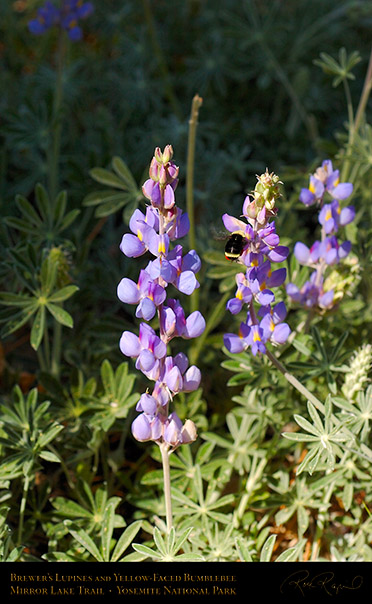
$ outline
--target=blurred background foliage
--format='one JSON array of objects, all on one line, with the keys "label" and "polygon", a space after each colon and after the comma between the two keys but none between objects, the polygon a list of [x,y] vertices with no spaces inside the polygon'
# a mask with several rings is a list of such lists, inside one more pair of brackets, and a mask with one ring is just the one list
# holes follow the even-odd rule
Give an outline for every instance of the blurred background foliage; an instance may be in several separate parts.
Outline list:
[{"label": "blurred background foliage", "polygon": [[[181,173],[176,202],[184,209],[188,130],[191,102],[196,93],[203,98],[197,133],[194,189],[197,251],[203,258],[199,307],[208,320],[208,332],[185,350],[203,372],[203,391],[186,402],[181,395],[176,403],[180,415],[193,417],[200,429],[214,430],[224,425],[225,414],[244,399],[250,415],[257,413],[246,397],[257,387],[267,407],[260,403],[265,422],[261,435],[263,447],[274,429],[276,446],[283,449],[288,443],[277,444],[278,432],[299,404],[264,361],[247,357],[227,360],[222,350],[222,332],[237,329],[239,318],[224,315],[225,301],[234,287],[235,266],[228,265],[223,258],[224,242],[214,235],[222,229],[221,215],[225,212],[239,216],[244,195],[255,187],[255,174],[274,170],[285,184],[276,227],[284,244],[292,248],[296,240],[312,243],[317,225],[315,213],[299,208],[298,195],[314,168],[327,158],[341,162],[347,137],[348,108],[343,87],[321,53],[342,62],[342,47],[350,57],[357,52],[348,80],[354,108],[358,106],[371,48],[372,6],[368,0],[156,0],[94,0],[95,12],[83,23],[84,37],[81,42],[65,44],[62,50],[56,28],[37,38],[26,27],[42,3],[37,0],[2,0],[0,23],[0,241],[2,289],[14,292],[33,291],[33,311],[41,314],[38,282],[54,281],[48,310],[57,312],[52,302],[68,300],[68,314],[58,313],[57,323],[68,327],[73,316],[74,329],[63,329],[63,345],[54,358],[62,358],[57,372],[45,364],[47,349],[37,356],[30,342],[30,324],[7,333],[0,346],[0,388],[6,395],[15,384],[25,393],[36,384],[41,396],[51,398],[58,422],[68,422],[63,443],[80,480],[78,493],[87,489],[98,469],[108,481],[110,497],[119,488],[108,471],[120,469],[129,426],[126,417],[136,398],[129,391],[122,394],[115,380],[128,371],[117,344],[122,331],[133,326],[134,309],[122,306],[116,296],[116,285],[124,275],[136,280],[142,260],[130,261],[119,252],[119,244],[134,206],[145,207],[141,187],[155,147],[172,144]],[[352,165],[358,167],[354,188],[358,191],[356,229],[348,234],[362,269],[370,265],[372,128],[363,121],[351,149]],[[336,342],[348,326],[350,351],[371,337],[371,283],[365,279],[356,279],[354,296],[333,315],[317,319],[322,338],[332,332]],[[150,468],[154,464],[143,447],[131,441],[125,454],[134,460],[117,477],[129,492],[131,471],[141,480],[147,459]],[[69,530],[54,523],[55,518],[37,516],[37,502],[33,501],[28,532],[40,521],[52,544]],[[308,383],[327,395],[327,379],[315,371],[307,375]],[[289,321],[293,330],[304,322],[305,312],[290,310]],[[129,496],[125,511],[141,506],[140,488]],[[32,327],[34,345],[43,339],[42,327],[35,320]],[[37,491],[45,504],[52,490],[41,481]],[[288,263],[289,275],[300,274],[294,258]],[[141,393],[148,384],[137,375],[136,390]],[[56,462],[55,451],[49,448],[43,461]],[[283,353],[284,360],[297,361],[292,350]],[[48,313],[47,330],[58,330]],[[2,322],[9,320],[8,309],[0,313]],[[22,474],[17,459],[13,476]],[[305,335],[302,341],[305,350],[311,336]],[[56,89],[62,95],[56,111]],[[66,484],[72,486],[65,466]]]}]

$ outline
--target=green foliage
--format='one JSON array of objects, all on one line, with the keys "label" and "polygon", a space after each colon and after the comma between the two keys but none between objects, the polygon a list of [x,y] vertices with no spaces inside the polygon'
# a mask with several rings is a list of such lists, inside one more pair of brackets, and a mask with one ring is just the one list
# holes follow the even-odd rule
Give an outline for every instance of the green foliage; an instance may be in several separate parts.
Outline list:
[{"label": "green foliage", "polygon": [[[89,18],[89,32],[79,44],[66,44],[61,55],[54,31],[35,38],[26,27],[38,3],[5,3],[1,62],[0,243],[0,397],[0,561],[130,562],[135,561],[372,561],[371,479],[372,443],[371,340],[372,314],[371,257],[372,126],[367,122],[371,78],[364,81],[370,49],[371,5],[349,0],[299,0],[264,2],[252,0],[174,0],[171,11],[164,11],[164,3],[128,1],[124,3],[95,3],[95,13]],[[177,395],[174,402],[178,416],[194,420],[200,436],[191,446],[181,446],[170,457],[174,527],[168,532],[162,519],[166,510],[159,447],[134,441],[129,432],[135,406],[148,384],[119,353],[120,332],[133,329],[133,312],[118,302],[115,288],[123,275],[134,279],[134,265],[118,251],[132,210],[146,208],[142,188],[153,147],[172,144],[181,169],[177,193],[182,208],[185,195],[188,120],[191,100],[196,91],[204,97],[199,117],[194,180],[196,249],[202,260],[198,306],[206,320],[206,330],[196,341],[182,341],[180,347],[202,371],[202,384],[197,392]],[[292,333],[287,344],[275,350],[276,368],[268,357],[229,353],[221,346],[223,333],[238,330],[241,317],[226,314],[226,301],[233,295],[240,266],[224,259],[221,214],[238,214],[252,174],[274,169],[284,183],[276,225],[282,242],[292,250],[297,240],[309,243],[318,226],[297,200],[315,166],[328,157],[352,185],[357,220],[345,230],[353,246],[347,263],[332,267],[330,278],[343,286],[337,292],[338,306],[330,313],[316,314],[289,304],[284,287],[277,297],[287,303]],[[309,275],[291,253],[285,265],[290,281],[301,287]],[[136,266],[146,267],[146,255]]]}]

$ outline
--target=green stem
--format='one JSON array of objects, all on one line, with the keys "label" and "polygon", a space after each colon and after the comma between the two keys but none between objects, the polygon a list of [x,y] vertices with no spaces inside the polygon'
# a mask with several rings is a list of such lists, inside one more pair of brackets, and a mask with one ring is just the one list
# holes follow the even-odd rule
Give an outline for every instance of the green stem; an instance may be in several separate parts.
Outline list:
[{"label": "green stem", "polygon": [[61,467],[65,475],[69,488],[73,491],[75,491],[75,485],[70,476],[68,468],[64,461],[62,457],[58,452],[53,445],[49,444],[48,445],[48,449],[58,457]]},{"label": "green stem", "polygon": [[173,522],[172,517],[171,485],[170,480],[169,448],[168,444],[163,442],[159,445],[161,453],[163,469],[164,488],[164,492],[165,506],[166,516],[167,532],[169,533],[172,527]]},{"label": "green stem", "polygon": [[195,343],[190,352],[190,364],[196,364],[201,351],[204,345],[206,339],[209,334],[216,325],[229,297],[231,296],[231,292],[229,291],[224,294],[224,295],[214,307],[206,322],[206,327],[204,331],[201,336],[197,338]]},{"label": "green stem", "polygon": [[57,67],[53,106],[52,121],[52,131],[49,155],[49,191],[52,202],[53,203],[58,192],[59,184],[59,165],[61,141],[62,124],[61,117],[61,113],[63,94],[63,72],[65,52],[65,32],[60,28],[57,53]]},{"label": "green stem", "polygon": [[58,378],[60,373],[61,348],[62,330],[62,325],[58,321],[54,320],[53,333],[53,347],[51,367],[51,374]]},{"label": "green stem", "polygon": [[323,404],[300,382],[290,373],[287,370],[277,358],[268,350],[266,350],[266,355],[274,365],[282,374],[288,382],[298,390],[307,400],[311,401],[314,405],[320,412],[324,414],[325,408]]},{"label": "green stem", "polygon": [[23,528],[24,524],[24,517],[29,487],[30,482],[30,478],[28,474],[26,474],[24,483],[23,488],[22,498],[20,508],[20,513],[18,531],[17,546],[20,546],[22,541]]},{"label": "green stem", "polygon": [[45,324],[43,341],[44,355],[45,364],[47,371],[50,371],[51,365],[50,348],[48,330],[47,326],[47,322],[45,319]]},{"label": "green stem", "polygon": [[[195,95],[192,101],[190,118],[189,121],[188,140],[186,188],[186,207],[190,223],[190,228],[188,236],[190,249],[195,249],[196,238],[195,235],[195,222],[194,199],[194,178],[195,156],[196,134],[199,110],[202,104],[202,99],[199,95]],[[190,298],[190,308],[192,312],[198,309],[199,294],[199,290],[195,289]]]},{"label": "green stem", "polygon": [[183,114],[176,96],[173,90],[172,84],[164,54],[160,45],[159,42],[156,30],[155,22],[151,7],[151,2],[148,0],[142,0],[143,3],[144,13],[148,30],[154,53],[157,59],[161,76],[163,81],[164,89],[166,95],[174,113],[181,122]]},{"label": "green stem", "polygon": [[361,125],[372,86],[372,49],[371,51],[368,66],[363,88],[356,113],[354,123],[349,123],[349,138],[346,151],[344,164],[342,170],[342,177],[341,179],[343,182],[347,180],[349,176],[350,164],[350,157],[355,138],[356,135]]},{"label": "green stem", "polygon": [[317,519],[316,524],[316,529],[312,548],[311,561],[317,560],[320,548],[321,538],[323,534],[326,521],[328,517],[328,505],[332,495],[334,488],[334,481],[329,486],[326,494],[322,500],[322,506],[319,510]]},{"label": "green stem", "polygon": [[42,350],[41,346],[39,346],[39,348],[37,350],[37,356],[39,364],[40,369],[45,372],[47,369],[46,364]]}]

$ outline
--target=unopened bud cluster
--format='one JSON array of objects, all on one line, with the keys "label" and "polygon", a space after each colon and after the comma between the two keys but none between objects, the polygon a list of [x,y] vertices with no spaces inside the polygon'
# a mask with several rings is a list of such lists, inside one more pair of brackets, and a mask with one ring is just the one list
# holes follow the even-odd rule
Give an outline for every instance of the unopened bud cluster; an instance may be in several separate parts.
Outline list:
[{"label": "unopened bud cluster", "polygon": [[355,398],[357,393],[365,388],[366,384],[369,380],[368,376],[371,368],[372,358],[372,346],[369,344],[365,344],[355,352],[349,366],[349,370],[345,375],[345,380],[342,389],[343,394],[349,401],[353,401]]}]

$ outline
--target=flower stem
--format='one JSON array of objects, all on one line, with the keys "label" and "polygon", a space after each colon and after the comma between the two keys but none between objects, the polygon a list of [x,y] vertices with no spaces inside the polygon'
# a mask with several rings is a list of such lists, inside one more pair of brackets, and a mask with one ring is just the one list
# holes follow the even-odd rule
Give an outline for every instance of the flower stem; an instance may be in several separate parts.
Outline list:
[{"label": "flower stem", "polygon": [[[199,110],[203,102],[201,97],[197,93],[192,100],[191,111],[189,122],[188,139],[187,165],[186,186],[186,207],[190,222],[190,228],[188,237],[190,249],[195,249],[196,238],[195,237],[195,222],[194,199],[194,178],[195,156],[196,134]],[[198,306],[199,290],[195,289],[190,298],[190,307],[191,311],[197,310]]]},{"label": "flower stem", "polygon": [[155,56],[157,60],[161,76],[163,80],[165,94],[174,113],[181,121],[182,117],[182,112],[177,98],[173,89],[168,69],[161,46],[160,46],[156,30],[154,18],[151,7],[151,4],[149,0],[142,0],[144,13],[149,34]]},{"label": "flower stem", "polygon": [[349,179],[350,161],[350,157],[356,134],[360,127],[372,86],[372,49],[371,51],[368,66],[363,88],[356,113],[354,122],[349,124],[349,139],[347,145],[344,164],[342,171],[342,181]]},{"label": "flower stem", "polygon": [[59,35],[57,55],[57,64],[56,81],[54,95],[52,119],[52,131],[49,155],[49,192],[53,204],[58,191],[59,183],[59,165],[62,127],[61,113],[63,94],[63,72],[65,52],[65,43],[64,32],[61,27]]},{"label": "flower stem", "polygon": [[169,444],[164,442],[159,445],[161,453],[163,469],[164,489],[165,506],[166,516],[167,532],[169,533],[172,527],[173,522],[172,519],[172,509],[171,492],[170,475],[169,452]]},{"label": "flower stem", "polygon": [[18,530],[17,545],[21,545],[22,537],[24,522],[24,517],[27,498],[29,488],[30,480],[28,472],[25,477],[23,488],[22,498],[20,506],[20,513]]},{"label": "flower stem", "polygon": [[323,404],[302,384],[290,373],[287,370],[281,362],[268,350],[266,350],[266,355],[274,365],[282,374],[288,382],[298,390],[307,400],[311,401],[314,405],[321,413],[325,413],[325,408]]},{"label": "flower stem", "polygon": [[53,333],[53,349],[51,365],[51,372],[55,377],[59,377],[60,370],[61,348],[62,326],[58,321],[54,320]]}]

